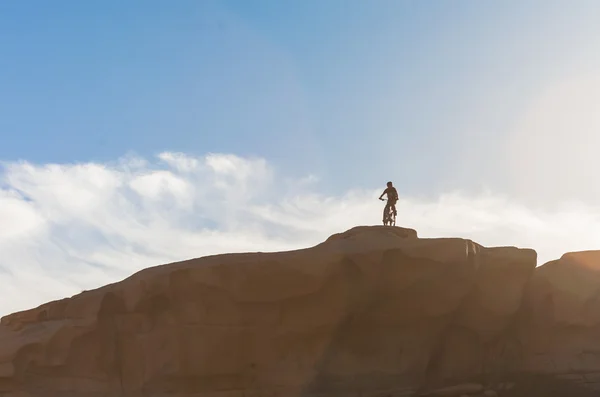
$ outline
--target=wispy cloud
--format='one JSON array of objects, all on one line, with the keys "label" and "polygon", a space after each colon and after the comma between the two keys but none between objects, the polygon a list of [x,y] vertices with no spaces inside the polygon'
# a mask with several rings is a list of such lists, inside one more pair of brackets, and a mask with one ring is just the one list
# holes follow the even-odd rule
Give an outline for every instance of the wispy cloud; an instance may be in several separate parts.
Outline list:
[{"label": "wispy cloud", "polygon": [[[60,164],[35,165],[25,162],[4,163],[0,176],[0,277],[4,299],[0,300],[0,315],[23,309],[119,280],[144,267],[216,253],[251,251],[277,251],[304,247],[319,243],[330,235],[357,225],[379,224],[383,205],[377,198],[381,189],[357,189],[336,197],[319,194],[319,178],[313,175],[294,180],[278,174],[265,159],[219,154],[194,157],[179,153],[163,153],[153,159],[127,157],[112,163]],[[560,256],[564,251],[600,248],[600,217],[594,208],[572,205],[551,213],[528,208],[507,198],[491,194],[468,196],[458,193],[449,193],[427,201],[412,197],[402,197],[398,204],[400,225],[417,229],[421,237],[466,237],[486,245],[511,245],[536,248],[540,263]]]}]

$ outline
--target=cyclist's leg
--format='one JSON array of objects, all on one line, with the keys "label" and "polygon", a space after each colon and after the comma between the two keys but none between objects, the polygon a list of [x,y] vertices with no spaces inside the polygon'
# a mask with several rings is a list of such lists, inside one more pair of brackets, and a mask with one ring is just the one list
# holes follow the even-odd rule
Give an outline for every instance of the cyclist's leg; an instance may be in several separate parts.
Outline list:
[{"label": "cyclist's leg", "polygon": [[388,215],[390,207],[390,202],[388,201],[383,211],[383,222],[385,223],[388,217]]},{"label": "cyclist's leg", "polygon": [[394,216],[397,216],[396,203],[395,201],[390,204],[390,205],[393,211]]}]

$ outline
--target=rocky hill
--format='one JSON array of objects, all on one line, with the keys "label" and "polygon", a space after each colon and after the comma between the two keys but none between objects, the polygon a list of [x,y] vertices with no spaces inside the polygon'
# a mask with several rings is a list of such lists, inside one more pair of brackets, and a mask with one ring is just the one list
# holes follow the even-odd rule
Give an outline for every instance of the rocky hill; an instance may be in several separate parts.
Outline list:
[{"label": "rocky hill", "polygon": [[314,247],[290,252],[217,255],[149,268],[117,283],[5,317],[0,322],[0,397],[109,397],[118,396],[269,397],[461,395],[552,396],[600,396],[600,252],[572,253],[536,269],[536,251],[511,247],[487,248],[469,240],[455,238],[422,239],[411,229],[375,226],[355,228],[334,236]]}]

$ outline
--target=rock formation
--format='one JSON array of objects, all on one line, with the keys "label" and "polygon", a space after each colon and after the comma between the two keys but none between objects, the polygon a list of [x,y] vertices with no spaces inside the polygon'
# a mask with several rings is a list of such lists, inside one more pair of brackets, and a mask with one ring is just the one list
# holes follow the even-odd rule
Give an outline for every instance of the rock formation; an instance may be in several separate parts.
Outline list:
[{"label": "rock formation", "polygon": [[572,253],[536,269],[536,251],[511,247],[487,248],[462,238],[422,239],[411,229],[376,226],[355,228],[333,236],[315,247],[288,252],[217,255],[146,269],[118,283],[2,318],[0,325],[0,397],[105,397],[122,396],[267,397],[462,395],[600,396],[600,252]]}]

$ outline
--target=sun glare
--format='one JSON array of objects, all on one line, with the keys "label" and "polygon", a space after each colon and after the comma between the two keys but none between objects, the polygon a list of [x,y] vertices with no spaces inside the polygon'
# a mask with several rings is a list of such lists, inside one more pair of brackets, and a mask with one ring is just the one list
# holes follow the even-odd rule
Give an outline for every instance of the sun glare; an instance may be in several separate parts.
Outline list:
[{"label": "sun glare", "polygon": [[539,95],[524,112],[516,127],[510,135],[508,148],[511,179],[519,191],[525,195],[529,192],[547,194],[549,199],[580,199],[584,201],[594,201],[600,197],[600,186],[597,182],[600,160],[600,75],[567,80],[550,86]]}]

